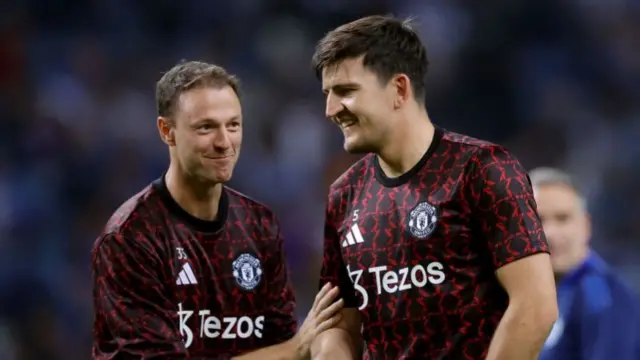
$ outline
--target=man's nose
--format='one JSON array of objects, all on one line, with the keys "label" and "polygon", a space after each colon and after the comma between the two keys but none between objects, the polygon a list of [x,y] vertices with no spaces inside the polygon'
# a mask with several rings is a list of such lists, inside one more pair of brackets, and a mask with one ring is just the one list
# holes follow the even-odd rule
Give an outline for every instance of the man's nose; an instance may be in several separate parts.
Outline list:
[{"label": "man's nose", "polygon": [[344,106],[343,105],[340,98],[336,96],[331,93],[330,92],[327,96],[326,102],[325,115],[327,118],[331,118],[335,116],[341,111],[342,111]]},{"label": "man's nose", "polygon": [[215,149],[219,151],[221,150],[223,151],[229,148],[231,144],[230,142],[228,130],[226,128],[222,127],[219,129],[214,134],[213,140],[212,142]]}]

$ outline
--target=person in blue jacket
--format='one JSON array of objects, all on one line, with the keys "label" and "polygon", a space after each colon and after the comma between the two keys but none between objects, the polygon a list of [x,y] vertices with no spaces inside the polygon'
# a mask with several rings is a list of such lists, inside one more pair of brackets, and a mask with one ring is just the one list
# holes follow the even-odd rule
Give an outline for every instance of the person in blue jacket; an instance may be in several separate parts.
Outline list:
[{"label": "person in blue jacket", "polygon": [[548,337],[539,360],[579,360],[583,359],[596,360],[640,360],[640,306],[636,296],[604,261],[588,246],[591,235],[591,221],[587,210],[585,198],[569,175],[561,170],[550,168],[540,168],[530,171],[530,179],[532,183],[539,213],[551,250],[551,257],[558,288],[559,317]]}]

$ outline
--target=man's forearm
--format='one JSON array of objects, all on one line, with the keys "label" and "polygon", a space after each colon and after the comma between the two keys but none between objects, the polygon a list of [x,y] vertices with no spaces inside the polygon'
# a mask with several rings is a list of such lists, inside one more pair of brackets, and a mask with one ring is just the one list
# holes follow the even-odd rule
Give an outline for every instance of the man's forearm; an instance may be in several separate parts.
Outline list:
[{"label": "man's forearm", "polygon": [[311,347],[311,355],[312,360],[352,360],[358,358],[357,356],[359,349],[354,345],[351,337],[347,331],[342,329],[334,328],[324,332],[317,337]]},{"label": "man's forearm", "polygon": [[297,359],[297,347],[294,338],[282,343],[270,346],[238,356],[232,358],[232,360],[293,360]]},{"label": "man's forearm", "polygon": [[509,305],[492,339],[486,360],[510,360],[514,359],[523,360],[537,360],[552,327],[557,315],[555,312],[537,309],[535,305],[521,306],[513,305]]}]

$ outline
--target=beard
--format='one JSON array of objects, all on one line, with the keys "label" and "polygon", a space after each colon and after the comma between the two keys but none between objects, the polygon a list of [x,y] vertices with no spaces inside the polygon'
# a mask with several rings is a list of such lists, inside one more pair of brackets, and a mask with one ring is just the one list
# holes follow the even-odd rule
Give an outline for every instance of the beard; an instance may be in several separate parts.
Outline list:
[{"label": "beard", "polygon": [[[355,128],[353,133],[348,134],[344,134],[344,140],[343,147],[346,152],[352,154],[356,154],[377,153],[380,147],[381,140],[373,139],[362,131],[364,130],[360,128]],[[358,127],[361,125],[353,125]]]},{"label": "beard", "polygon": [[343,147],[346,152],[350,154],[360,154],[375,153],[377,149],[376,147],[368,143],[364,142],[350,142],[345,139]]}]

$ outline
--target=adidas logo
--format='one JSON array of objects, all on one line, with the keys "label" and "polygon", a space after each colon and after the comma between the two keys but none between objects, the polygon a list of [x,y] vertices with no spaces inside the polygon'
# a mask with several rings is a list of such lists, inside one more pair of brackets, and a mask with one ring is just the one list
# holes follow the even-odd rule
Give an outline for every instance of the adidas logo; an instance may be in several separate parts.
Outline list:
[{"label": "adidas logo", "polygon": [[179,273],[176,282],[177,285],[194,285],[198,283],[192,269],[190,264],[188,262],[184,264],[182,269]]},{"label": "adidas logo", "polygon": [[342,243],[342,247],[346,247],[357,244],[362,243],[364,243],[364,239],[360,230],[357,224],[354,224],[346,235],[345,239]]}]

